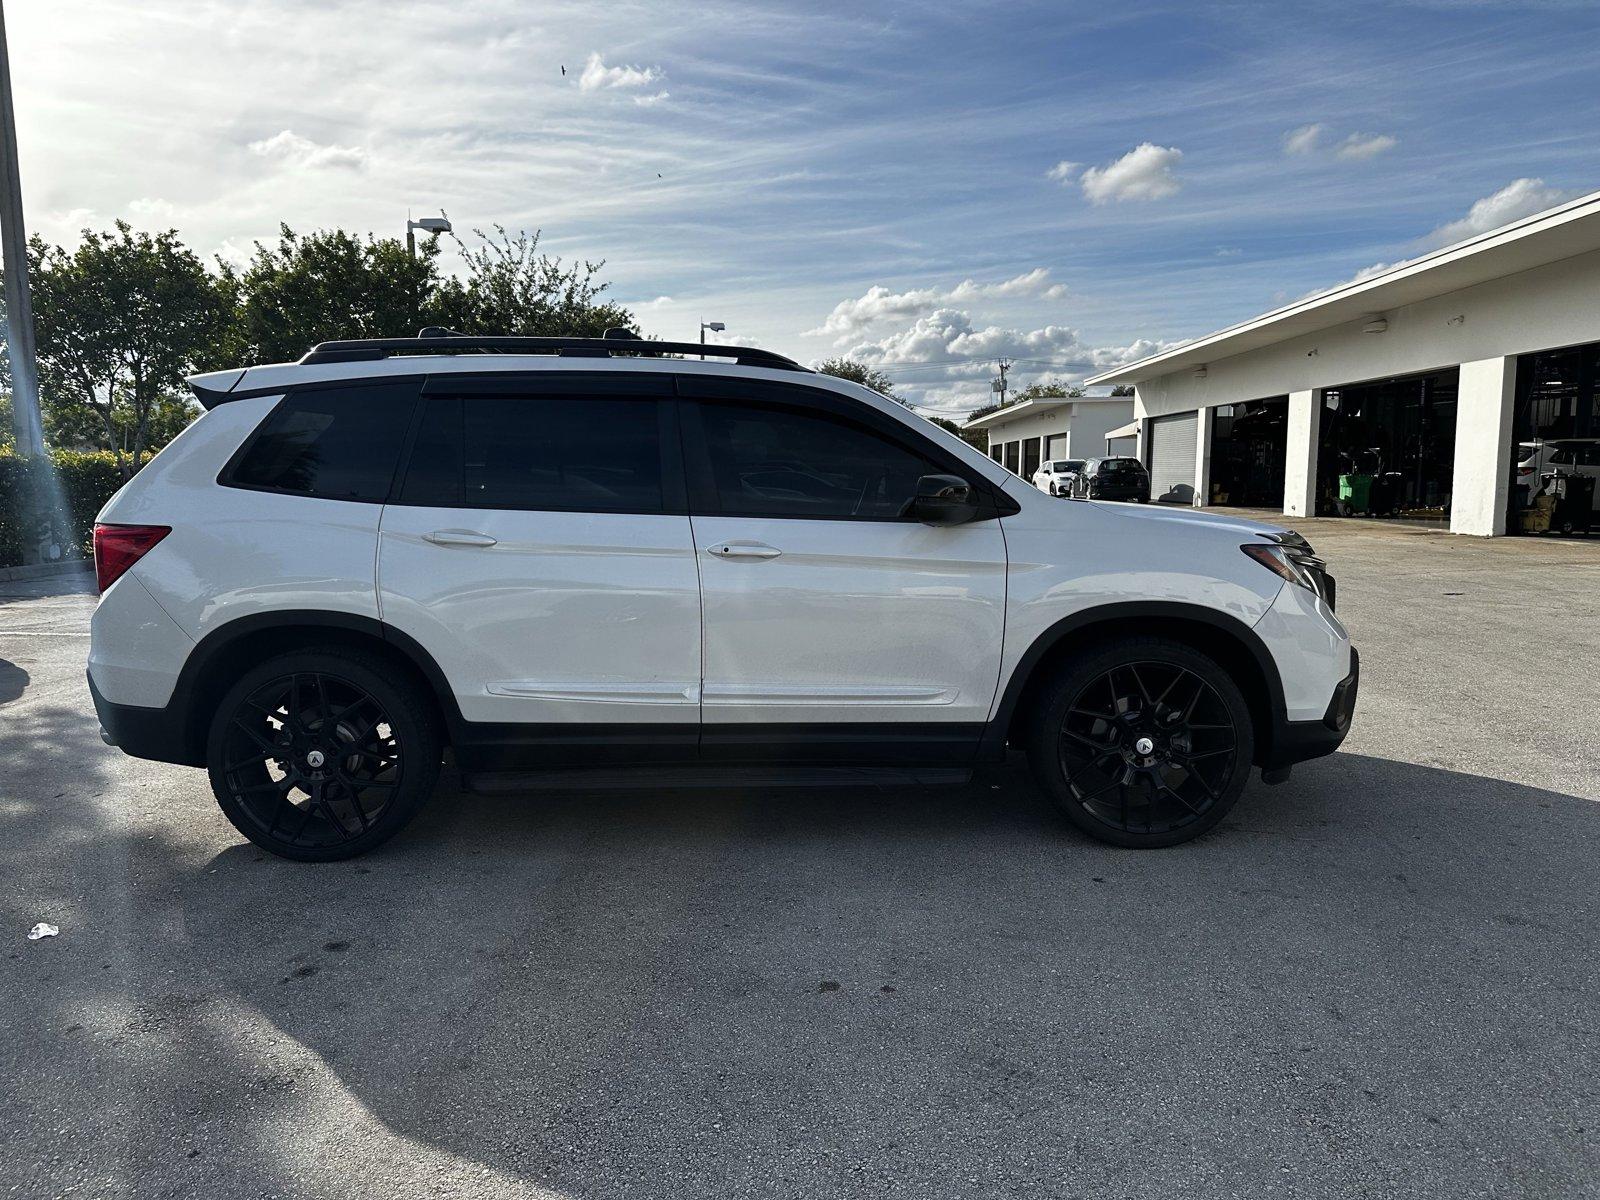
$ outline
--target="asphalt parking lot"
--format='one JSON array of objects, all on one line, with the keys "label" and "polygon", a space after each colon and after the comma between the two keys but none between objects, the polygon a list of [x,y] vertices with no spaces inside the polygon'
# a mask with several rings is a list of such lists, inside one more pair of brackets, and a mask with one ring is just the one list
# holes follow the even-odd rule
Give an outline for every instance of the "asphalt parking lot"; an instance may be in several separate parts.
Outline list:
[{"label": "asphalt parking lot", "polygon": [[[1053,817],[1018,765],[945,791],[734,792],[472,797],[447,786],[409,832],[369,858],[326,866],[293,865],[256,852],[221,818],[200,772],[134,761],[101,745],[82,677],[91,589],[79,580],[0,585],[0,1196],[1017,1196],[1594,1196],[1600,1181],[1600,539],[1476,541],[1360,523],[1300,522],[1340,578],[1340,610],[1362,649],[1362,702],[1346,749],[1273,789],[1254,783],[1220,830],[1193,845],[1144,854],[1098,846]],[[39,920],[60,925],[59,938],[25,940]]]}]

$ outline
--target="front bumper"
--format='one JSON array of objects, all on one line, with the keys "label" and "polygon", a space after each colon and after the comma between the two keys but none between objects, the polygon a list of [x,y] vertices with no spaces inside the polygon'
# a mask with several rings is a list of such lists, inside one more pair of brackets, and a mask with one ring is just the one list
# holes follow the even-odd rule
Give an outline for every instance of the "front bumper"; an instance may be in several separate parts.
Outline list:
[{"label": "front bumper", "polygon": [[1352,722],[1359,686],[1359,653],[1351,645],[1349,674],[1336,686],[1324,716],[1318,721],[1276,721],[1271,733],[1270,742],[1261,756],[1259,765],[1266,771],[1280,770],[1293,764],[1333,753],[1343,743]]}]

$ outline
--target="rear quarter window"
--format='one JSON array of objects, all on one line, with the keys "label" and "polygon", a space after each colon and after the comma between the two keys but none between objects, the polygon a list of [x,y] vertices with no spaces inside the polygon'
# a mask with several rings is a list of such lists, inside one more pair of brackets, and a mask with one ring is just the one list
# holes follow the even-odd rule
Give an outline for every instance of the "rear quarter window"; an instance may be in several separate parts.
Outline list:
[{"label": "rear quarter window", "polygon": [[289,394],[269,414],[224,475],[223,482],[232,486],[349,501],[382,502],[388,494],[419,388],[416,382],[387,383],[306,390]]}]

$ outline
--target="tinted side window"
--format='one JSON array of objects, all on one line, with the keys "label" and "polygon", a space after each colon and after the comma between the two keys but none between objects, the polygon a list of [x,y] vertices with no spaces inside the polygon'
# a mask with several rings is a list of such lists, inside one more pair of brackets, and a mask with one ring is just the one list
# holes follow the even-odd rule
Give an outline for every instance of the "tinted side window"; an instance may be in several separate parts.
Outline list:
[{"label": "tinted side window", "polygon": [[903,517],[921,476],[945,471],[920,455],[870,430],[822,414],[750,405],[703,403],[701,416],[717,508],[724,515],[893,520]]},{"label": "tinted side window", "polygon": [[309,390],[290,394],[274,408],[226,480],[231,484],[335,499],[380,502],[387,496],[418,390],[415,382],[380,384]]},{"label": "tinted side window", "polygon": [[657,512],[664,511],[660,404],[652,400],[541,396],[428,397],[400,497],[402,503],[434,506],[607,512]]}]

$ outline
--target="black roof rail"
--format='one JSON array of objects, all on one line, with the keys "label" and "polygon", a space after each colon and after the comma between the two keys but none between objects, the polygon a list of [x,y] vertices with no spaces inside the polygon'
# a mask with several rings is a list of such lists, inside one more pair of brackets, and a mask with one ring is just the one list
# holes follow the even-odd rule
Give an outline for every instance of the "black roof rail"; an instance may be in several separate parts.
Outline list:
[{"label": "black roof rail", "polygon": [[626,329],[608,329],[603,337],[539,337],[466,335],[432,325],[421,330],[417,337],[339,340],[317,343],[298,362],[303,365],[377,360],[400,354],[478,352],[525,354],[548,354],[571,357],[607,357],[617,354],[640,357],[659,357],[666,354],[695,355],[734,360],[737,365],[796,371],[810,371],[788,357],[770,351],[739,346],[646,340]]}]

